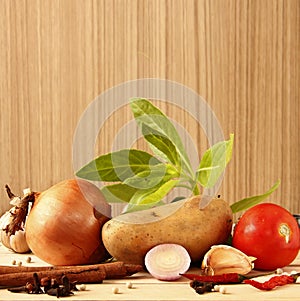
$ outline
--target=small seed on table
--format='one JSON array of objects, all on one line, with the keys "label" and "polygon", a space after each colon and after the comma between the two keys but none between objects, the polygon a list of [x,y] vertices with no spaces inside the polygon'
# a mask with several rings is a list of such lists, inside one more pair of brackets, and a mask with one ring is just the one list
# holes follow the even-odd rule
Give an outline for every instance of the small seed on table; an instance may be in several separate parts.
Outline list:
[{"label": "small seed on table", "polygon": [[130,289],[134,287],[133,286],[132,282],[127,282],[126,285],[126,287]]},{"label": "small seed on table", "polygon": [[14,265],[16,265],[16,260],[12,260],[11,264]]},{"label": "small seed on table", "polygon": [[86,285],[85,284],[81,284],[79,287],[80,292],[81,291],[85,291],[86,289]]},{"label": "small seed on table", "polygon": [[219,288],[219,292],[222,294],[226,294],[226,288],[224,286],[220,286]]},{"label": "small seed on table", "polygon": [[26,262],[29,263],[31,262],[31,257],[29,255],[26,259]]},{"label": "small seed on table", "polygon": [[118,287],[113,287],[112,290],[113,294],[118,294],[119,292],[119,291]]},{"label": "small seed on table", "polygon": [[16,264],[19,266],[22,266],[22,261],[20,261]]}]

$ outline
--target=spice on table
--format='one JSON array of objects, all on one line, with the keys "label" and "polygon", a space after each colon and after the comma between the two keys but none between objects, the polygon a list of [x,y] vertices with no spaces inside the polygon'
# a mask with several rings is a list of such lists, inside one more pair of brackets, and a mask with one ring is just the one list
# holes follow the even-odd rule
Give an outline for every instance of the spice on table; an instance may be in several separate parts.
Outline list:
[{"label": "spice on table", "polygon": [[196,293],[200,294],[204,294],[206,292],[210,292],[214,291],[214,283],[210,282],[201,283],[196,280],[195,280],[191,282],[190,285],[195,291]]},{"label": "spice on table", "polygon": [[249,279],[245,276],[237,273],[225,273],[227,274],[215,275],[208,275],[188,274],[180,274],[184,277],[191,280],[196,280],[199,282],[211,282],[215,284],[225,284],[242,283],[245,279]]},{"label": "spice on table", "polygon": [[249,284],[258,289],[263,290],[271,290],[278,286],[281,286],[294,283],[298,280],[297,279],[300,275],[300,273],[296,273],[298,274],[286,275],[274,276],[270,278],[270,279],[264,282],[254,281],[256,280],[251,279],[247,279],[242,282],[248,284]]},{"label": "spice on table", "polygon": [[0,266],[0,286],[21,286],[31,277],[33,272],[38,273],[40,278],[46,277],[59,278],[67,274],[71,281],[76,281],[79,283],[101,283],[105,279],[124,278],[140,271],[144,268],[140,265],[130,264],[126,264],[123,262],[115,262],[81,266],[50,266],[46,267],[10,266]]},{"label": "spice on table", "polygon": [[86,285],[84,284],[80,284],[78,288],[80,291],[85,291],[86,289]]},{"label": "spice on table", "polygon": [[227,292],[226,287],[225,286],[221,286],[219,289],[219,292],[222,294],[226,294]]},{"label": "spice on table", "polygon": [[226,294],[226,287],[224,286],[216,285],[215,283],[211,282],[200,282],[196,280],[194,280],[190,282],[190,286],[194,289],[196,293],[201,294],[203,294],[207,292],[219,292],[222,294]]},{"label": "spice on table", "polygon": [[[220,291],[220,286],[217,285],[222,284],[239,284],[257,276],[258,275],[247,276],[236,273],[227,273],[219,275],[204,275],[185,273],[187,274],[180,274],[184,277],[191,280],[190,285],[198,294],[202,294],[206,292],[219,291]],[[222,294],[226,293],[226,289],[222,287],[221,292]]]},{"label": "spice on table", "polygon": [[37,273],[33,273],[32,278],[33,282],[28,282],[23,286],[8,288],[8,291],[15,293],[41,294],[47,294],[52,296],[56,296],[57,298],[61,297],[65,297],[73,295],[73,291],[78,291],[74,282],[70,282],[69,278],[67,276],[63,276],[59,282],[54,278],[44,277],[40,279]]},{"label": "spice on table", "polygon": [[72,295],[73,295],[72,288],[72,286],[70,282],[68,277],[64,276],[62,278],[62,285],[56,285],[58,286],[48,288],[47,291],[44,292],[48,294],[48,295],[55,296],[58,298],[61,297],[66,297]]},{"label": "spice on table", "polygon": [[[0,265],[0,275],[6,274],[26,272],[43,272],[56,270],[56,271],[60,270],[65,271],[73,270],[82,271],[88,271],[101,270],[106,274],[105,279],[117,279],[127,277],[139,272],[143,270],[143,266],[134,264],[129,264],[119,261],[114,262],[103,263],[97,264],[88,265],[66,266],[45,266],[41,267],[25,266],[4,266]],[[12,285],[10,284],[5,284],[0,281],[0,285]]]},{"label": "spice on table", "polygon": [[126,287],[130,289],[134,287],[133,286],[132,282],[127,282],[126,285]]},{"label": "spice on table", "polygon": [[[38,275],[39,278],[49,277],[52,278],[61,279],[61,277],[65,275],[69,277],[70,281],[76,281],[80,283],[102,283],[106,276],[105,271],[97,269],[93,270],[79,270],[75,268],[74,269],[58,270],[52,269],[54,270],[34,272]],[[32,278],[32,272],[18,272],[20,273],[0,274],[0,286],[10,286],[10,287],[23,285]]]}]

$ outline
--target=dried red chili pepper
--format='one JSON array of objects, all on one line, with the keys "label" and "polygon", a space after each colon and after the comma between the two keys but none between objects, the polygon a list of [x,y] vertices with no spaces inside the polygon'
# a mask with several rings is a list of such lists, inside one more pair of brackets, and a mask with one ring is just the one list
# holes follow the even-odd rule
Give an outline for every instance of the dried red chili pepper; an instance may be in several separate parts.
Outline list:
[{"label": "dried red chili pepper", "polygon": [[248,279],[248,278],[240,274],[236,273],[225,273],[227,274],[215,275],[210,275],[212,276],[207,275],[189,274],[180,274],[184,277],[191,280],[196,280],[200,282],[211,282],[216,284],[220,284],[241,283],[246,279]]},{"label": "dried red chili pepper", "polygon": [[296,273],[298,274],[289,275],[285,275],[275,276],[264,282],[259,282],[251,279],[247,279],[242,282],[248,284],[249,284],[253,286],[258,289],[263,290],[271,290],[278,286],[282,286],[288,284],[295,283],[297,279],[300,275],[300,273]]}]

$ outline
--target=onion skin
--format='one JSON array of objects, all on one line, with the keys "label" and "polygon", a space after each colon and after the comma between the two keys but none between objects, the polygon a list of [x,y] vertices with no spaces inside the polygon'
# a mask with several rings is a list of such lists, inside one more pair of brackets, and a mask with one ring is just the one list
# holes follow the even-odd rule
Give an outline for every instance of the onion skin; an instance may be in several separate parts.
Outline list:
[{"label": "onion skin", "polygon": [[76,179],[71,179],[60,182],[47,190],[37,195],[32,208],[26,222],[26,239],[29,246],[33,253],[41,259],[53,265],[66,265],[89,264],[100,262],[108,258],[109,255],[102,242],[101,231],[103,224],[111,218],[98,212],[91,203],[105,204],[109,207],[104,198],[100,190],[94,185],[88,181]]}]

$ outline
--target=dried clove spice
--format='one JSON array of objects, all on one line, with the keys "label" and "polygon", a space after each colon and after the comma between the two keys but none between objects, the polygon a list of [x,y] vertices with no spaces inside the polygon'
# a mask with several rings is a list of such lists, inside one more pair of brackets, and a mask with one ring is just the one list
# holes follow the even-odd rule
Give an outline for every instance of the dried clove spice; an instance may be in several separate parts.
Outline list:
[{"label": "dried clove spice", "polygon": [[37,273],[33,273],[33,289],[32,293],[35,294],[37,294],[44,293],[41,287],[41,284]]},{"label": "dried clove spice", "polygon": [[211,282],[203,282],[196,280],[194,280],[190,282],[190,286],[194,289],[196,293],[201,294],[203,294],[207,292],[212,292],[214,288],[215,283]]},{"label": "dried clove spice", "polygon": [[52,296],[56,296],[57,298],[62,297],[66,297],[74,294],[73,291],[78,291],[76,286],[76,282],[71,282],[67,276],[62,276],[61,281],[62,284],[60,286],[56,278],[44,277],[40,279],[39,278],[37,273],[33,273],[33,282],[27,282],[26,285],[22,286],[8,288],[8,291],[15,293],[41,294],[44,293]]},{"label": "dried clove spice", "polygon": [[32,293],[33,289],[33,284],[29,282],[27,282],[26,285],[17,287],[8,288],[8,291],[16,293]]},{"label": "dried clove spice", "polygon": [[67,276],[63,276],[62,278],[62,282],[63,284],[58,286],[49,288],[46,293],[49,295],[56,296],[57,298],[62,297],[73,295],[72,289],[71,291],[72,286]]}]

